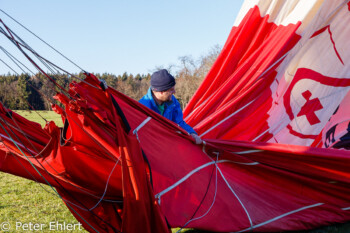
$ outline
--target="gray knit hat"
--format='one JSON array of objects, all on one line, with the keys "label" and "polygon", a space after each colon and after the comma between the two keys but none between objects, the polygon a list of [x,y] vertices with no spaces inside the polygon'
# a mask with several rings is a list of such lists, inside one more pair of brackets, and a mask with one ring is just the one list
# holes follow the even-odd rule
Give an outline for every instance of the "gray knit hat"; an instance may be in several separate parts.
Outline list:
[{"label": "gray knit hat", "polygon": [[162,69],[153,73],[151,76],[151,88],[152,90],[160,92],[161,91],[165,91],[171,88],[176,85],[175,79],[166,69]]}]

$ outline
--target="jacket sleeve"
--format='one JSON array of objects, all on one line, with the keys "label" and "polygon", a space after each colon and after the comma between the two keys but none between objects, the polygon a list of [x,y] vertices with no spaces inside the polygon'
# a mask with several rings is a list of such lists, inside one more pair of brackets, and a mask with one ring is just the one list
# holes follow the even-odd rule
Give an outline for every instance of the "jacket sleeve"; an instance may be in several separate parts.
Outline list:
[{"label": "jacket sleeve", "polygon": [[174,118],[174,122],[178,124],[181,127],[186,130],[189,134],[193,133],[197,134],[192,127],[187,124],[183,119],[183,115],[182,110],[178,101],[176,99],[175,101]]}]

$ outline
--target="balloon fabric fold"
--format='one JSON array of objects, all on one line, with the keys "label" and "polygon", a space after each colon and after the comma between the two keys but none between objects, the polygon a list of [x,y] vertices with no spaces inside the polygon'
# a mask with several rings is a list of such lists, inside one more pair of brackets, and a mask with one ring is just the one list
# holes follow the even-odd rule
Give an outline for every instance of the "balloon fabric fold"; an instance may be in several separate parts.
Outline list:
[{"label": "balloon fabric fold", "polygon": [[243,5],[238,17],[218,58],[184,111],[185,121],[195,129],[206,143],[197,146],[190,135],[179,126],[112,88],[104,86],[93,74],[89,74],[80,82],[72,82],[67,93],[58,93],[55,97],[63,106],[53,105],[52,109],[61,115],[65,127],[59,128],[51,121],[43,128],[0,105],[0,170],[48,185],[45,189],[55,195],[60,196],[72,213],[89,232],[170,232],[170,227],[193,228],[217,232],[274,232],[309,229],[350,220],[350,154],[349,150],[350,115],[348,110],[350,81],[350,28],[350,6],[348,1],[334,0],[287,1],[257,0],[246,0]]}]

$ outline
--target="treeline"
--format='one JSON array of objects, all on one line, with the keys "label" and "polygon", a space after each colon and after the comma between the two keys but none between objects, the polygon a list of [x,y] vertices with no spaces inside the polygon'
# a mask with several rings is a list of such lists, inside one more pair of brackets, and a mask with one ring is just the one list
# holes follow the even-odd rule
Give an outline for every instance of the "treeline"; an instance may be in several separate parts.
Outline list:
[{"label": "treeline", "polygon": [[[8,108],[15,110],[51,110],[51,103],[58,103],[52,97],[61,90],[50,80],[41,73],[34,75],[25,74],[17,75],[10,74],[4,75],[0,75],[0,101]],[[177,67],[172,65],[166,67],[176,78],[176,95],[183,108],[184,108],[198,87],[216,59],[220,51],[220,47],[216,46],[204,56],[196,60],[189,56],[184,56],[179,58],[181,66]],[[126,72],[121,75],[116,75],[107,73],[99,74],[94,74],[97,78],[105,80],[109,86],[119,91],[136,100],[139,100],[147,92],[150,82],[151,73],[133,75]],[[79,81],[75,77],[82,79],[86,76],[82,73],[72,75],[72,77],[64,74],[50,76],[58,85],[68,91],[70,81]],[[158,66],[154,71],[163,68]]]},{"label": "treeline", "polygon": [[[33,109],[38,110],[50,110],[51,103],[58,103],[53,97],[56,93],[62,91],[53,82],[42,74],[40,73],[35,75],[24,74],[18,75],[13,75],[9,74],[0,76],[0,101],[7,107],[13,110],[29,110]],[[147,87],[150,79],[150,74],[144,75],[134,75],[125,73],[117,76],[116,75],[104,73],[105,74],[94,74],[100,79],[104,79],[109,86],[135,99],[139,98]],[[51,78],[60,86],[64,89],[68,90],[70,82],[75,81],[79,82],[79,79],[84,79],[85,77],[84,73],[80,73],[69,76],[63,74],[59,75],[50,75]]]}]

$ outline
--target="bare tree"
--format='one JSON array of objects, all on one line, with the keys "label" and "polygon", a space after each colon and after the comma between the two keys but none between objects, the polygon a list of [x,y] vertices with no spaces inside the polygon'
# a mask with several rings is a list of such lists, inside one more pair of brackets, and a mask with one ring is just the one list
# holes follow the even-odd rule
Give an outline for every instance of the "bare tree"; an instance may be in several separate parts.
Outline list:
[{"label": "bare tree", "polygon": [[205,55],[201,56],[199,60],[195,61],[191,56],[183,56],[179,57],[180,63],[181,65],[177,73],[176,78],[177,85],[176,86],[176,95],[180,103],[182,108],[184,108],[192,97],[195,92],[198,88],[209,71],[214,63],[219,54],[221,50],[220,46],[216,45]]}]

